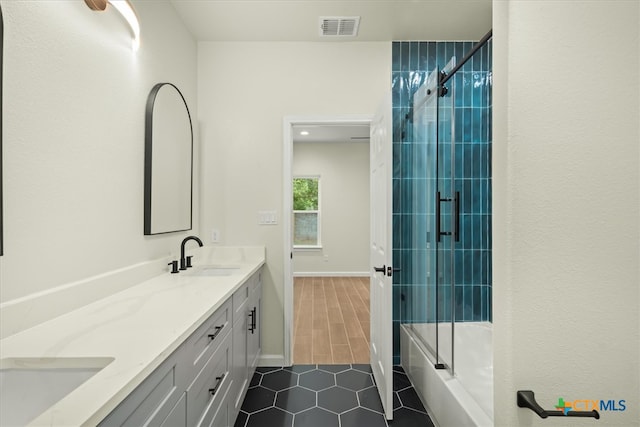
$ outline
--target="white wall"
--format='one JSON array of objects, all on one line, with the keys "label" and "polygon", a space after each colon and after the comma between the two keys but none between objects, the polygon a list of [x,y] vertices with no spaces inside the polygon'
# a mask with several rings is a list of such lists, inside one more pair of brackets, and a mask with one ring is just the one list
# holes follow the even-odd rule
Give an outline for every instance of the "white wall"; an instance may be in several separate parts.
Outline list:
[{"label": "white wall", "polygon": [[[141,23],[141,46],[138,52],[132,52],[130,32],[124,20],[113,8],[101,13],[91,11],[83,1],[3,1],[4,27],[4,141],[4,256],[0,257],[0,301],[5,302],[40,292],[50,291],[57,286],[177,252],[185,233],[148,237],[143,236],[143,183],[145,106],[148,94],[155,82],[174,82],[183,92],[192,114],[196,118],[196,43],[167,1],[133,1]],[[196,203],[194,225],[198,224]]]},{"label": "white wall", "polygon": [[[391,43],[200,42],[198,46],[198,108],[201,125],[203,190],[201,231],[207,239],[213,227],[222,229],[221,244],[266,244],[267,264],[265,272],[263,320],[264,326],[263,354],[283,357],[283,244],[282,213],[283,199],[283,117],[294,115],[322,115],[373,114],[385,91],[390,90]],[[279,225],[260,226],[256,223],[259,210],[277,210]]]},{"label": "white wall", "polygon": [[322,250],[294,250],[293,270],[295,275],[333,275],[368,274],[369,264],[369,193],[369,142],[331,143],[294,143],[292,171],[294,176],[320,176],[321,230]]},{"label": "white wall", "polygon": [[597,425],[637,426],[640,419],[640,319],[639,315],[640,213],[640,105],[640,13],[638,1],[494,1],[494,107],[493,180],[494,184],[493,293],[494,332],[495,418],[497,426],[563,425],[572,426],[592,423],[574,418],[540,419],[528,410],[516,408],[516,390],[533,389],[541,406],[552,409],[560,396],[567,400],[584,399],[627,400],[625,412],[603,412]]}]

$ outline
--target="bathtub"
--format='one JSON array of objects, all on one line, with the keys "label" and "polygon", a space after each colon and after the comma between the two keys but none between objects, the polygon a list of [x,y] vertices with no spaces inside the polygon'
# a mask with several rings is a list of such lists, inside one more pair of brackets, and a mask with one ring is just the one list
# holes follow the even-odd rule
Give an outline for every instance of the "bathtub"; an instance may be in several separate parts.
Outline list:
[{"label": "bathtub", "polygon": [[[453,377],[448,370],[438,370],[434,368],[435,358],[416,335],[416,331],[425,336],[434,336],[435,324],[412,324],[413,330],[407,325],[401,325],[400,331],[401,339],[401,363],[436,425],[441,427],[478,426],[493,426],[493,375],[492,352],[492,330],[490,322],[465,322],[455,324],[454,354],[455,358],[455,373]],[[440,361],[450,366],[451,362],[451,324],[439,324],[439,344]]]}]

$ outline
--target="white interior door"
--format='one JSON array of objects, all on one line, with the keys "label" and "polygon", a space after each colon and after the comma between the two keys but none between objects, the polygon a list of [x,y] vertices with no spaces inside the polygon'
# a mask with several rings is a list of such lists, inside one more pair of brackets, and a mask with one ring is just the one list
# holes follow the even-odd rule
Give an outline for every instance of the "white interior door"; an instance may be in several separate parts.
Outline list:
[{"label": "white interior door", "polygon": [[389,92],[385,97],[371,123],[370,132],[370,194],[371,243],[370,250],[370,284],[371,296],[370,300],[371,324],[371,365],[386,417],[390,421],[393,417],[393,388],[392,355],[393,348],[392,335],[392,188],[392,141],[391,96]]}]

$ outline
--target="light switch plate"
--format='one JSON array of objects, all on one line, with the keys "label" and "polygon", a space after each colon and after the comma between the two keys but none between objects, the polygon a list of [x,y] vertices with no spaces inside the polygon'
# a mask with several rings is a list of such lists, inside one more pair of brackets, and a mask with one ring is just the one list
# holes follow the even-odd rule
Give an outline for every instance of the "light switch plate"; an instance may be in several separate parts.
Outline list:
[{"label": "light switch plate", "polygon": [[268,210],[270,211],[259,211],[258,214],[258,224],[261,225],[275,225],[278,223],[277,219],[277,215],[276,211],[272,210]]}]

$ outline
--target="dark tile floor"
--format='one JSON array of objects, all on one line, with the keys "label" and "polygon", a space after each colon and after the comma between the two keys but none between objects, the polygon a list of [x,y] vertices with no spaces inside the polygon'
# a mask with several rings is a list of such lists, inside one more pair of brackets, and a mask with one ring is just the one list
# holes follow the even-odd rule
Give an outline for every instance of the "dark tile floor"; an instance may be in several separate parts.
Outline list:
[{"label": "dark tile floor", "polygon": [[426,412],[415,390],[401,367],[394,367],[394,421],[387,421],[384,416],[382,407],[369,365],[352,364],[350,365],[296,365],[285,368],[258,367],[253,378],[234,427],[420,427],[424,426],[433,427],[433,423]]}]

